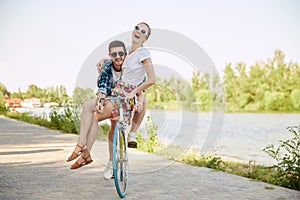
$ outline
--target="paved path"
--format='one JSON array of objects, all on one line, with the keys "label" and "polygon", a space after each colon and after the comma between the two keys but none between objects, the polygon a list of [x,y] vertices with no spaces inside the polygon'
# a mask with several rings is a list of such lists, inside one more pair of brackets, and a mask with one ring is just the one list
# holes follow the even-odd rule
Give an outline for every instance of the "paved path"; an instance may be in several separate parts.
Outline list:
[{"label": "paved path", "polygon": [[[67,134],[55,131],[6,118],[0,117],[0,199],[5,200],[9,199],[14,200],[18,199],[22,200],[27,199],[55,200],[78,199],[119,199],[112,180],[107,181],[103,179],[103,172],[107,158],[107,143],[102,141],[97,141],[92,151],[93,163],[77,170],[69,170],[69,164],[65,160],[72,151],[77,140],[77,136],[73,134]],[[188,199],[213,200],[218,199],[222,200],[241,199],[264,199],[262,200],[274,199],[281,200],[300,199],[300,192],[264,183],[222,172],[217,172],[207,168],[191,166],[134,150],[130,150],[130,177],[129,190],[126,199],[169,199]]]}]

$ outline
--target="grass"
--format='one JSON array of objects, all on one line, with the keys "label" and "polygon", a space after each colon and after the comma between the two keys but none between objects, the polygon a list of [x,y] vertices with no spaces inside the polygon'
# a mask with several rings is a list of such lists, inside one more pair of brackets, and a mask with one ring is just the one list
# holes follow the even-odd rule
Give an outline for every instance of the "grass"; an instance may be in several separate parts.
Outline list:
[{"label": "grass", "polygon": [[[158,148],[152,147],[152,150],[155,149],[152,153],[171,159],[184,163],[189,164],[195,166],[211,168],[212,169],[229,173],[244,177],[249,178],[255,181],[260,181],[276,185],[283,186],[279,180],[277,179],[278,175],[278,170],[272,167],[268,167],[260,165],[256,165],[255,163],[251,162],[247,163],[243,163],[232,161],[227,161],[223,160],[219,157],[214,155],[203,155],[195,150],[191,149],[183,154],[181,153],[185,151],[181,147],[169,145],[169,146],[162,147],[161,143]],[[139,142],[139,146],[143,147],[145,145]],[[145,148],[137,148],[140,150],[145,151]],[[297,189],[296,187],[292,189]]]}]

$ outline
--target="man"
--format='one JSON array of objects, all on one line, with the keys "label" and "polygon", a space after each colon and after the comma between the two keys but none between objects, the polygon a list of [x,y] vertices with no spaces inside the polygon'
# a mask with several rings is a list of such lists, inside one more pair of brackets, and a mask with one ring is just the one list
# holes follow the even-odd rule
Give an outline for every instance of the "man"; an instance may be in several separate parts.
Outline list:
[{"label": "man", "polygon": [[[66,160],[69,162],[75,159],[80,155],[81,155],[78,159],[70,168],[72,169],[76,169],[93,162],[92,157],[91,159],[90,151],[96,139],[98,132],[98,121],[109,118],[111,114],[111,108],[107,107],[99,112],[97,105],[98,99],[92,99],[85,102],[82,107],[82,111],[80,123],[80,132],[78,140],[76,145],[71,156]],[[114,41],[109,44],[109,54],[111,58],[110,62],[106,63],[105,67],[100,74],[98,80],[98,87],[99,85],[98,94],[99,97],[103,97],[107,95],[110,95],[112,87],[114,86],[114,84],[121,76],[122,65],[124,61],[126,55],[126,51],[124,43],[120,41]]]},{"label": "man", "polygon": [[[115,41],[110,43],[109,50],[110,51],[109,55],[111,60],[103,59],[97,64],[98,72],[101,72],[98,78],[98,90],[97,95],[99,99],[104,98],[111,95],[111,89],[114,88],[115,83],[121,78],[122,70],[122,65],[124,60],[126,56],[126,49],[123,43],[119,41]],[[129,135],[136,132],[140,125],[145,115],[146,111],[146,102],[144,97],[142,101],[138,102],[136,110],[133,117],[132,124]],[[104,177],[106,180],[113,178],[112,169],[112,145],[114,130],[117,122],[111,119],[111,126],[108,134],[109,148],[109,161],[105,170]],[[106,113],[101,112],[102,109],[104,109],[105,102],[101,102],[101,105],[100,112],[97,113],[98,120],[100,121],[104,119],[103,116]],[[136,149],[137,145],[135,138],[128,138],[131,145],[127,145]]]}]

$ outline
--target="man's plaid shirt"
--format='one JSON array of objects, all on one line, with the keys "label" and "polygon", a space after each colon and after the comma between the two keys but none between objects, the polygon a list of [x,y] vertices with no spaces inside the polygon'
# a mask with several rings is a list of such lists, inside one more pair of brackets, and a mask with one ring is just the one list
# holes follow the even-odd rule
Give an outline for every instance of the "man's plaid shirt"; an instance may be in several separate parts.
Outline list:
[{"label": "man's plaid shirt", "polygon": [[108,60],[110,61],[107,61],[103,64],[101,73],[99,74],[97,82],[98,90],[98,91],[96,92],[105,94],[106,96],[110,96],[111,94],[111,90],[113,87],[113,81],[112,66],[113,68],[112,60]]}]

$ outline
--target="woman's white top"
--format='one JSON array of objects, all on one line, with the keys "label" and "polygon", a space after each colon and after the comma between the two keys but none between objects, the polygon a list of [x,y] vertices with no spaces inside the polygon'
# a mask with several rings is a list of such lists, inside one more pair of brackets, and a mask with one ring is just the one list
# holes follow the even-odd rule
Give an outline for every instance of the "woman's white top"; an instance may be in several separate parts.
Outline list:
[{"label": "woman's white top", "polygon": [[140,47],[130,54],[126,56],[125,60],[122,66],[122,80],[124,83],[131,84],[137,86],[142,83],[146,75],[146,71],[144,66],[142,62],[143,61],[148,58],[150,58],[150,51],[144,47]]}]

